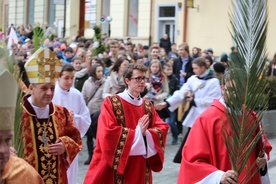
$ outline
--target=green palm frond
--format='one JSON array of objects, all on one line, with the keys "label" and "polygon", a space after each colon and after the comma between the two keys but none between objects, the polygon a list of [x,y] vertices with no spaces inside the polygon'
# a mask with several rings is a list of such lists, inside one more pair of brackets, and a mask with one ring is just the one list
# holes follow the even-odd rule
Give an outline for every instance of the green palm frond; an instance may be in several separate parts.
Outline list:
[{"label": "green palm frond", "polygon": [[[18,91],[17,96],[15,96],[13,97],[17,99],[16,104],[15,114],[14,121],[14,129],[13,146],[17,151],[18,155],[17,156],[21,157],[22,155],[22,151],[23,145],[21,141],[20,128],[22,112],[21,106],[20,104],[22,96],[22,92],[19,86],[18,87]],[[17,81],[21,81],[18,79],[21,79],[21,76],[19,76],[19,70],[17,66],[17,64],[13,59],[12,57],[9,57],[9,52],[4,42],[0,43],[0,72],[5,69],[8,69],[9,72],[13,74],[13,75]]]},{"label": "green palm frond", "polygon": [[[233,6],[233,11],[230,15],[231,23],[233,30],[231,34],[235,45],[237,46],[239,53],[229,65],[229,71],[231,78],[227,85],[227,90],[225,94],[226,102],[230,110],[227,116],[231,134],[228,132],[226,127],[223,128],[223,136],[230,158],[233,170],[237,171],[240,174],[245,167],[253,169],[257,167],[246,166],[248,160],[252,151],[256,146],[262,135],[262,131],[258,131],[260,122],[266,109],[268,100],[265,94],[265,89],[267,82],[263,77],[267,54],[266,46],[267,18],[267,5],[266,0],[232,0]],[[251,176],[249,176],[242,181],[245,183],[249,180]]]},{"label": "green palm frond", "polygon": [[43,42],[43,29],[39,27],[35,27],[33,30],[33,38],[34,52],[38,50],[40,47],[40,46]]}]

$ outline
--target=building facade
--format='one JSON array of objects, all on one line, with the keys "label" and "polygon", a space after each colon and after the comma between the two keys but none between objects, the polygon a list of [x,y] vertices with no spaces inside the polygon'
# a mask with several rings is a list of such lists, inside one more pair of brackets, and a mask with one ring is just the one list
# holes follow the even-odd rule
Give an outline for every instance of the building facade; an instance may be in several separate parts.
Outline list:
[{"label": "building facade", "polygon": [[[88,37],[93,37],[92,31],[93,25],[101,25],[103,33],[110,34],[110,37],[124,39],[131,37],[134,43],[141,43],[145,45],[149,45],[153,42],[158,42],[164,33],[168,34],[172,42],[179,44],[186,41],[192,47],[196,46],[204,49],[209,48],[213,48],[215,55],[219,55],[223,52],[229,52],[232,45],[233,45],[230,33],[231,27],[229,17],[229,13],[231,10],[231,4],[232,0],[192,0],[194,6],[188,8],[186,3],[191,0],[0,0],[1,10],[1,14],[0,25],[5,29],[12,23],[18,26],[22,25],[33,24],[37,22],[42,23],[46,21],[51,25],[55,22],[59,33],[59,37],[63,36],[63,27],[66,26],[65,33],[66,36],[81,35]],[[267,45],[270,58],[276,51],[274,45],[276,38],[273,33],[276,28],[276,21],[270,20],[276,16],[276,12],[271,8],[276,7],[276,0],[267,0],[268,4],[269,20],[267,40]]]}]

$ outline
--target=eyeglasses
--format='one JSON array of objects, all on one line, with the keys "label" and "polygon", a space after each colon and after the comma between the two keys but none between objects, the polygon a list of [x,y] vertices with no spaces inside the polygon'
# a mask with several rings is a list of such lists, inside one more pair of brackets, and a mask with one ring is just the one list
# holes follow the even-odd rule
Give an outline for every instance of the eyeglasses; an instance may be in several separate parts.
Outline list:
[{"label": "eyeglasses", "polygon": [[131,79],[135,79],[137,83],[138,82],[143,82],[141,81],[146,82],[148,81],[148,78],[144,77],[137,77],[135,78],[129,78]]}]

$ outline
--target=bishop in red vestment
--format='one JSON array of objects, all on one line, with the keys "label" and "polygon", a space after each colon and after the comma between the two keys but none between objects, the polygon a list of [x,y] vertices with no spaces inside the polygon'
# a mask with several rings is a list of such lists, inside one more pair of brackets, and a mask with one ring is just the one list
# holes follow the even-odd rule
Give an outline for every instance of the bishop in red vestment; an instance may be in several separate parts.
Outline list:
[{"label": "bishop in red vestment", "polygon": [[[79,131],[75,126],[71,115],[67,109],[61,106],[55,105],[52,103],[49,104],[49,116],[47,119],[43,118],[38,118],[36,113],[27,96],[23,100],[22,107],[23,105],[23,112],[21,128],[22,132],[23,142],[23,158],[36,169],[43,179],[46,184],[48,183],[67,184],[67,178],[66,171],[73,160],[79,151],[81,150],[82,142]],[[65,148],[64,154],[60,155],[53,155],[48,152],[48,145],[55,143],[57,141],[61,141]],[[46,127],[46,137],[42,136],[45,130]]]},{"label": "bishop in red vestment", "polygon": [[23,158],[38,171],[45,184],[68,184],[66,171],[79,151],[81,150],[82,144],[80,133],[73,123],[72,114],[64,107],[52,104],[55,87],[54,83],[56,79],[60,74],[61,68],[61,63],[50,49],[46,48],[39,48],[28,60],[25,65],[26,71],[31,84],[29,87],[31,95],[24,97],[22,103],[23,110],[22,115],[21,132],[23,148]]}]

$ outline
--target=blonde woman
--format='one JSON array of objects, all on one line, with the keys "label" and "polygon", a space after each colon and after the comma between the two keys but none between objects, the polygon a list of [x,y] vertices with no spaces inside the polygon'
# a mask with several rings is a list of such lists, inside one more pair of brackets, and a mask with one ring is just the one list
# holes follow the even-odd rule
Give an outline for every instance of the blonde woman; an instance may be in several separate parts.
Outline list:
[{"label": "blonde woman", "polygon": [[[163,73],[162,68],[161,62],[158,60],[152,60],[149,66],[147,74],[148,79],[149,79],[147,83],[146,82],[146,86],[147,94],[142,98],[150,100],[154,105],[155,105],[164,101],[167,97],[169,93],[169,90],[167,78],[165,74]],[[168,118],[170,113],[167,109],[164,109],[160,111],[157,111],[158,115],[163,119]]]}]

